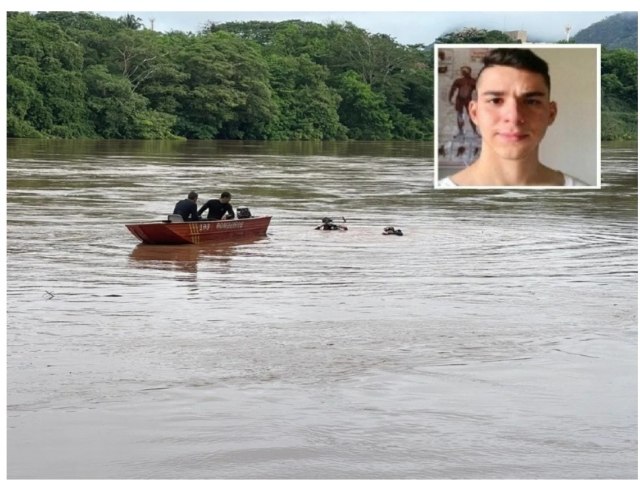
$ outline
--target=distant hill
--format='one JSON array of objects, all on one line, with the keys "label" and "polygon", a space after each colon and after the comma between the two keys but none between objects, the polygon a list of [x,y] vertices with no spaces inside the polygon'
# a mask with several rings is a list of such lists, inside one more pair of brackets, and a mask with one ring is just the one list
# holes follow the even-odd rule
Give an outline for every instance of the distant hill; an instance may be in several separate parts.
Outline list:
[{"label": "distant hill", "polygon": [[609,48],[624,48],[638,52],[638,16],[637,12],[623,12],[606,18],[578,32],[572,39],[576,43],[597,43]]}]

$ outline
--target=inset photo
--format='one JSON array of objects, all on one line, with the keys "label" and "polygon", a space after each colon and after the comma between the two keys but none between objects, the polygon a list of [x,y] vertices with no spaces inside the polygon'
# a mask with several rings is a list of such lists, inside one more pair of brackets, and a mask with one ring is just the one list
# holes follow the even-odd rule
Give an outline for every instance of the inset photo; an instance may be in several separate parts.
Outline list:
[{"label": "inset photo", "polygon": [[435,49],[435,94],[434,188],[600,188],[600,46],[572,44],[508,44],[500,45],[436,44]]}]

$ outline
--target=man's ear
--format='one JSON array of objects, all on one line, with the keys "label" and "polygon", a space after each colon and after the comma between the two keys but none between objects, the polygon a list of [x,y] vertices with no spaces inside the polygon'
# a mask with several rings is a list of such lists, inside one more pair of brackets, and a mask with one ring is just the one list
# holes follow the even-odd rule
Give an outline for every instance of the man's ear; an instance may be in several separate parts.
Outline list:
[{"label": "man's ear", "polygon": [[469,116],[473,123],[477,125],[477,120],[476,122],[477,114],[477,105],[478,107],[477,101],[473,100],[471,100],[468,105],[469,109]]},{"label": "man's ear", "polygon": [[557,105],[555,101],[551,101],[550,104],[549,120],[548,125],[552,125],[554,122],[557,116],[558,110]]}]

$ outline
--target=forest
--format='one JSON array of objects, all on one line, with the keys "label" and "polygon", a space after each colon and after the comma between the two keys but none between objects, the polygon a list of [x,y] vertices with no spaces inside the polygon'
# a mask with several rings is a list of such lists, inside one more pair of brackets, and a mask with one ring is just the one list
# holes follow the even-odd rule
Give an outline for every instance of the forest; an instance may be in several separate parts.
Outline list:
[{"label": "forest", "polygon": [[[351,23],[325,25],[297,20],[278,22],[257,21],[208,24],[198,34],[174,31],[165,34],[144,28],[139,18],[129,15],[114,19],[87,12],[8,12],[7,17],[7,136],[19,138],[191,139],[304,140],[432,140],[433,134],[433,45],[402,45],[388,35],[370,33]],[[637,135],[637,53],[627,49],[602,50],[602,139],[635,139]],[[435,43],[511,43],[510,38],[498,31],[467,29],[441,35]]]}]

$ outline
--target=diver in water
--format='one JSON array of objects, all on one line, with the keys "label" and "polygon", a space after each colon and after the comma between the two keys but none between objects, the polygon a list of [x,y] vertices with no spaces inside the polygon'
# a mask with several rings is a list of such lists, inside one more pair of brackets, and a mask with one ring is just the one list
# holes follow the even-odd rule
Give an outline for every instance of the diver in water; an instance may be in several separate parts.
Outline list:
[{"label": "diver in water", "polygon": [[328,217],[324,217],[322,220],[322,224],[314,228],[317,230],[348,230],[347,226],[335,224],[332,219]]},{"label": "diver in water", "polygon": [[402,236],[403,234],[402,230],[394,228],[395,227],[389,226],[391,227],[385,227],[383,231],[383,235],[395,235]]}]

